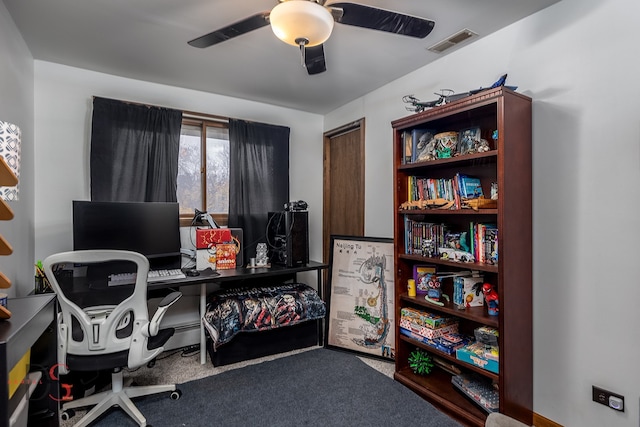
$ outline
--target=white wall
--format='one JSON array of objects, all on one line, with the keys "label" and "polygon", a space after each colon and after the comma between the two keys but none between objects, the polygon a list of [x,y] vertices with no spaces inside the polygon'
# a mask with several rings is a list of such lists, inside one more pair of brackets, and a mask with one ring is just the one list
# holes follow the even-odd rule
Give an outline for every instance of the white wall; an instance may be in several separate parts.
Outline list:
[{"label": "white wall", "polygon": [[14,219],[9,222],[0,221],[0,233],[13,248],[13,253],[9,256],[0,257],[0,270],[12,283],[12,287],[4,291],[12,298],[19,293],[19,288],[27,291],[34,290],[34,232],[33,228],[34,218],[34,128],[34,106],[33,59],[26,45],[4,5],[0,2],[0,108],[0,120],[18,125],[22,132],[22,142],[21,147],[22,155],[19,185],[19,201],[8,202],[14,213]]},{"label": "white wall", "polygon": [[[634,268],[637,261],[640,220],[640,73],[639,40],[634,31],[640,12],[638,0],[565,0],[375,91],[325,116],[325,131],[360,117],[366,117],[367,190],[365,234],[392,236],[392,135],[390,121],[407,115],[400,97],[409,93],[428,101],[441,87],[462,91],[488,85],[505,72],[510,73],[506,83],[519,86],[519,91],[533,98],[534,362],[534,411],[565,426],[639,426],[640,350],[636,329],[640,321],[640,289]],[[627,406],[623,414],[591,401],[591,384],[622,394]]]},{"label": "white wall", "polygon": [[72,249],[72,199],[90,199],[89,160],[89,148],[92,96],[100,96],[223,116],[245,119],[290,127],[290,154],[291,200],[302,199],[310,204],[310,254],[312,259],[321,259],[322,207],[322,192],[318,190],[322,187],[322,116],[274,106],[195,91],[118,77],[42,61],[35,61],[36,180],[35,227],[35,257],[40,260],[53,253]]}]

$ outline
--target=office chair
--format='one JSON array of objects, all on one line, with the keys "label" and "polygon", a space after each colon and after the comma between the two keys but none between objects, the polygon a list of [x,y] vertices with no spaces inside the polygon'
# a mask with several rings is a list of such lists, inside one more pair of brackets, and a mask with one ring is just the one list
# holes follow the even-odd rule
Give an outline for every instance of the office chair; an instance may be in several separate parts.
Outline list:
[{"label": "office chair", "polygon": [[[133,403],[130,398],[171,391],[171,399],[178,399],[182,393],[173,385],[158,385],[129,387],[131,381],[123,382],[123,368],[135,369],[146,364],[152,366],[168,339],[175,333],[173,328],[160,329],[159,325],[167,309],[181,297],[181,292],[173,292],[163,299],[153,317],[150,321],[147,303],[147,277],[149,263],[146,257],[136,252],[114,250],[87,250],[53,254],[43,261],[45,273],[57,295],[61,310],[58,316],[58,352],[59,374],[66,374],[72,371],[85,371],[112,370],[112,385],[110,390],[63,403],[61,416],[64,421],[74,415],[74,408],[96,405],[74,426],[86,426],[112,407],[118,405],[141,426],[146,426],[146,419]],[[110,268],[124,265],[131,267],[135,265],[137,273],[134,285],[108,286],[107,277]]]}]

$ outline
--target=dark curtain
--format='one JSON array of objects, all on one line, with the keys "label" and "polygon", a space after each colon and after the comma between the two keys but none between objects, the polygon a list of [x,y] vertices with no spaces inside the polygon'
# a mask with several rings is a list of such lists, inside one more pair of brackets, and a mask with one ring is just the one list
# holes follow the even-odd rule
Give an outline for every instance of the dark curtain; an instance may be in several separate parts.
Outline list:
[{"label": "dark curtain", "polygon": [[255,256],[257,242],[266,242],[267,213],[282,211],[285,203],[289,201],[289,141],[290,129],[287,127],[229,119],[230,160],[230,178],[229,227],[243,228],[243,249],[244,261]]},{"label": "dark curtain", "polygon": [[180,110],[131,104],[120,101],[95,97],[93,103],[93,112],[91,136],[90,170],[91,184],[91,200],[96,201],[169,202],[176,202],[178,159],[182,114]]}]

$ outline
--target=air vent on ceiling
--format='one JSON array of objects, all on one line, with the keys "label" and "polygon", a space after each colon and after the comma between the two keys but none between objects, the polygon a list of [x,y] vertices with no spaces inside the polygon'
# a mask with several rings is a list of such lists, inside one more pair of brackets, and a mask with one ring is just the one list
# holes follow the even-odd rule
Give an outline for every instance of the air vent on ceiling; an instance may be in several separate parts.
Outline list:
[{"label": "air vent on ceiling", "polygon": [[437,53],[441,53],[446,50],[472,37],[478,36],[472,31],[468,29],[464,29],[450,36],[444,40],[433,45],[426,50],[428,50]]}]

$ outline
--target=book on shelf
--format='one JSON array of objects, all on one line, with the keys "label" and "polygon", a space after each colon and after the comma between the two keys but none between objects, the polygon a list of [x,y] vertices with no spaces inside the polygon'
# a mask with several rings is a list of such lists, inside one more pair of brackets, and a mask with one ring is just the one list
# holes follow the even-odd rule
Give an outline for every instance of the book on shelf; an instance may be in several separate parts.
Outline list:
[{"label": "book on shelf", "polygon": [[494,265],[498,265],[498,227],[494,224],[490,224],[485,227],[484,233],[485,259],[485,263]]},{"label": "book on shelf", "polygon": [[469,254],[476,262],[493,265],[497,265],[499,256],[498,241],[498,230],[496,224],[470,222],[467,230],[457,231],[444,224],[415,220],[408,215],[404,215],[404,253],[410,255],[420,255],[426,257],[440,257],[439,252],[446,249]]},{"label": "book on shelf", "polygon": [[455,179],[457,182],[458,192],[460,197],[464,199],[472,199],[479,198],[484,196],[482,188],[480,179],[479,178],[466,175],[459,173],[455,175]]},{"label": "book on shelf", "polygon": [[427,265],[417,264],[413,266],[413,279],[415,280],[417,293],[422,294],[426,294],[429,288],[428,283],[436,273],[436,267],[432,265]]},{"label": "book on shelf", "polygon": [[404,148],[402,159],[402,164],[408,164],[412,162],[413,150],[412,135],[410,131],[404,131],[402,134],[403,149]]},{"label": "book on shelf", "polygon": [[430,200],[442,199],[455,202],[450,209],[460,209],[460,201],[456,192],[453,178],[426,178],[414,176],[409,176],[407,179],[407,187],[408,191],[407,198],[408,202],[423,200],[427,201]]},{"label": "book on shelf", "polygon": [[428,129],[413,129],[411,134],[412,146],[412,158],[411,162],[417,162],[430,160],[430,155],[433,150],[433,145],[435,145],[435,141],[433,142],[435,131]]},{"label": "book on shelf", "polygon": [[498,261],[498,230],[496,224],[486,223],[470,223],[470,235],[472,236],[470,245],[472,250],[471,251],[477,262],[495,265]]},{"label": "book on shelf", "polygon": [[441,246],[444,241],[445,228],[443,224],[438,224],[420,221],[412,220],[409,216],[405,215],[405,253],[409,255],[419,255],[427,257],[432,257],[437,256],[437,248]]}]

